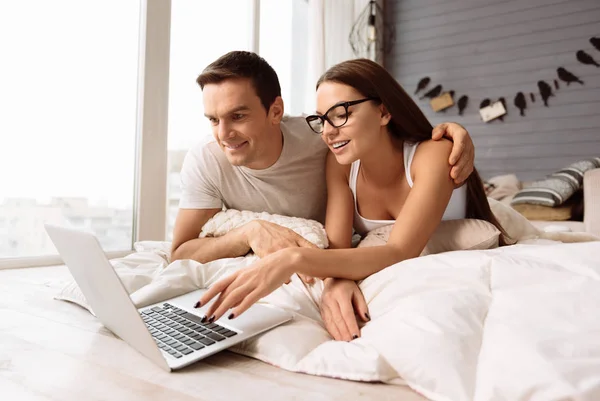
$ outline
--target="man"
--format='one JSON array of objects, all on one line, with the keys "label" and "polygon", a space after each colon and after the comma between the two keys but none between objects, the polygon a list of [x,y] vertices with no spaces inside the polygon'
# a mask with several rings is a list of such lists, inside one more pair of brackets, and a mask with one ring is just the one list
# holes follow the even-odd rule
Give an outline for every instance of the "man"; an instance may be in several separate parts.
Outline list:
[{"label": "man", "polygon": [[[324,221],[326,201],[325,160],[328,150],[320,136],[314,134],[302,117],[284,117],[284,107],[277,75],[266,61],[254,53],[237,51],[224,55],[208,66],[197,79],[203,93],[205,115],[212,125],[213,140],[206,140],[189,151],[181,170],[182,196],[173,234],[172,259],[193,259],[203,263],[222,258],[242,256],[251,251],[262,257],[286,247],[311,247],[315,246],[291,230],[265,221],[253,221],[218,238],[198,238],[203,225],[224,207],[232,209],[271,213]],[[326,279],[321,305],[321,313],[327,329],[336,340],[352,340],[351,333],[359,333],[355,314],[367,321],[369,317],[365,300],[356,283],[350,280]],[[473,145],[467,132],[460,125],[449,123],[436,127],[432,136],[438,140],[444,135],[455,140],[450,162],[454,166],[451,172],[456,184],[462,183],[473,170]]]}]

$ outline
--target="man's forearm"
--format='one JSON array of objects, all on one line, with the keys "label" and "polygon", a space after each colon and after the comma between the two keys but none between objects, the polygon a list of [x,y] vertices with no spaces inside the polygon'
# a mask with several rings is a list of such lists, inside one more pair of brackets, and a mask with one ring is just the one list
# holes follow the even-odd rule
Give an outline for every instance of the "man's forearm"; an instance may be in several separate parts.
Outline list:
[{"label": "man's forearm", "polygon": [[243,233],[238,229],[231,231],[225,235],[220,237],[200,238],[190,240],[182,244],[173,251],[171,260],[190,259],[197,261],[201,263],[206,263],[217,259],[243,256],[248,253],[250,249],[245,240]]}]

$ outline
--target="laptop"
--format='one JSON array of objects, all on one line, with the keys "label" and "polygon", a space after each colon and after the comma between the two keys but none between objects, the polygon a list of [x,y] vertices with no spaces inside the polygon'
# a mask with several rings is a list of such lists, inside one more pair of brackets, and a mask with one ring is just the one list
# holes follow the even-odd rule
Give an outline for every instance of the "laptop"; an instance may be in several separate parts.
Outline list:
[{"label": "laptop", "polygon": [[210,303],[196,310],[192,307],[206,290],[202,289],[138,309],[135,306],[111,264],[103,251],[97,238],[92,234],[62,227],[46,224],[45,229],[81,290],[95,315],[106,327],[131,346],[160,367],[168,371],[177,370],[291,320],[293,316],[290,312],[269,305],[255,304],[241,315],[232,320],[221,320],[211,323],[201,321]]}]

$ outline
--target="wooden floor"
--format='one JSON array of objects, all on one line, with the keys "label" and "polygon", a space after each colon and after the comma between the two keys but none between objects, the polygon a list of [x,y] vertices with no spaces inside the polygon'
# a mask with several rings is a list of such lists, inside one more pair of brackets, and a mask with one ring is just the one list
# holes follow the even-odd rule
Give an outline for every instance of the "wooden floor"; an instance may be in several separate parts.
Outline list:
[{"label": "wooden floor", "polygon": [[97,319],[82,308],[66,302],[54,300],[53,296],[71,279],[65,266],[11,270],[0,270],[0,400],[12,401],[31,400],[125,400],[130,401],[147,400],[242,400],[246,401],[287,400],[394,400],[413,401],[426,399],[408,388],[382,384],[360,383],[319,377],[289,372],[249,358],[225,351],[197,363],[176,373],[168,373],[157,367],[102,326]]}]

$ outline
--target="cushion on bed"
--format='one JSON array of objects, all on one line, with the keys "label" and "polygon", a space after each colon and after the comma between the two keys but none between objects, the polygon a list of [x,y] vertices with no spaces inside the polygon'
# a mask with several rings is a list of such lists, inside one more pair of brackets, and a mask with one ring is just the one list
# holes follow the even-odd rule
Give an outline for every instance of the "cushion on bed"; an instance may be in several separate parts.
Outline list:
[{"label": "cushion on bed", "polygon": [[516,210],[529,220],[536,221],[565,221],[571,219],[571,207],[565,205],[554,207],[525,203],[512,205],[515,210]]},{"label": "cushion on bed", "polygon": [[600,168],[600,158],[593,158],[591,159],[583,160],[572,164],[569,166],[554,173],[553,176],[562,177],[569,181],[572,185],[578,189],[582,189],[584,173],[589,170],[597,168]]},{"label": "cushion on bed", "polygon": [[517,176],[513,174],[506,175],[502,175],[493,177],[488,180],[484,182],[487,197],[497,200],[502,200],[510,196],[514,196],[522,187],[521,183]]},{"label": "cushion on bed", "polygon": [[583,188],[583,176],[586,171],[596,168],[600,168],[600,158],[597,157],[576,162],[562,169],[543,179],[530,183],[530,185],[518,191],[512,200],[510,205],[524,204],[534,204],[552,207],[560,206],[572,196],[577,191]]},{"label": "cushion on bed", "polygon": [[[420,256],[424,256],[434,254],[451,251],[464,250],[489,249],[496,248],[499,243],[500,231],[493,225],[486,221],[474,219],[461,219],[457,220],[450,220],[441,222],[423,250]],[[388,225],[374,230],[368,233],[363,240],[359,243],[358,247],[379,246],[385,244],[394,225]]]},{"label": "cushion on bed", "polygon": [[552,207],[540,205],[535,205],[527,203],[523,203],[512,205],[512,207],[529,220],[534,221],[565,221],[570,220],[579,221],[583,221],[583,210],[584,206],[583,201],[583,190],[578,190],[565,202],[561,206]]}]

